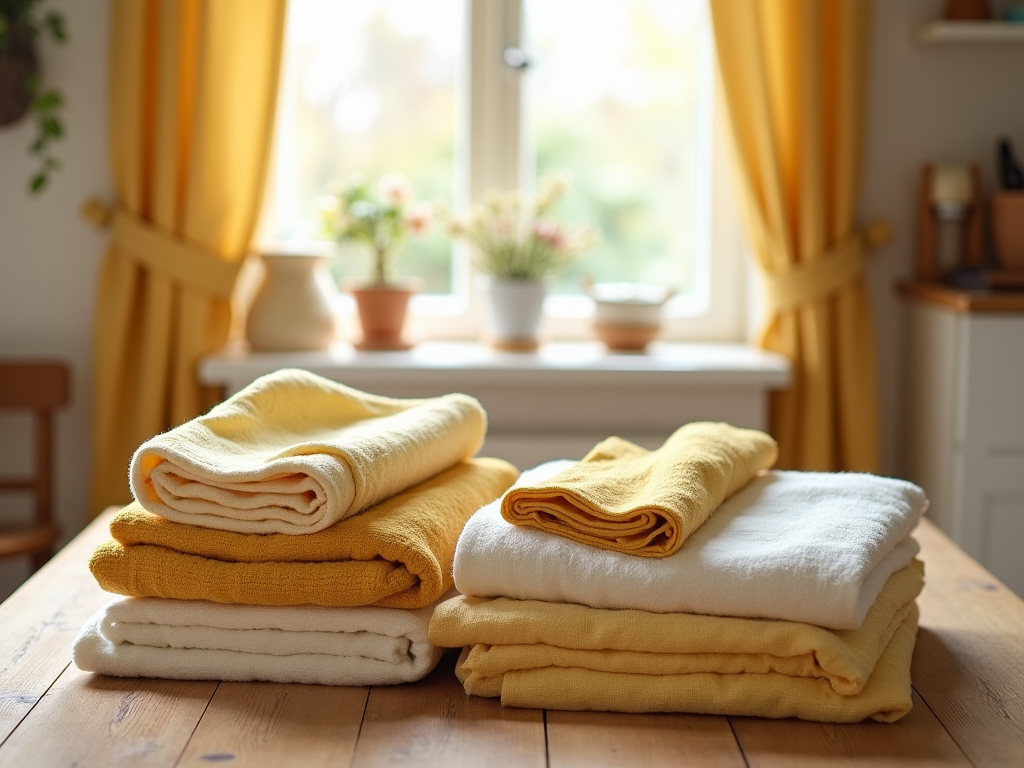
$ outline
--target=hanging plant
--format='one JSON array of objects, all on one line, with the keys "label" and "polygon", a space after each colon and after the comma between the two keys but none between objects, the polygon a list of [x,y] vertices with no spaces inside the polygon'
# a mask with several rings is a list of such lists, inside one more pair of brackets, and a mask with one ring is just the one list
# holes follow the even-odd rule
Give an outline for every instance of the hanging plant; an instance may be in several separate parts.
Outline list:
[{"label": "hanging plant", "polygon": [[35,116],[36,134],[30,146],[30,153],[39,161],[39,170],[30,178],[29,189],[35,195],[47,187],[50,175],[59,165],[52,152],[52,143],[64,135],[64,127],[61,114],[64,97],[55,89],[46,89],[41,85],[36,43],[40,35],[47,34],[57,43],[66,42],[67,36],[63,16],[53,10],[41,16],[34,12],[41,0],[0,0],[0,126],[17,122],[30,112]]}]

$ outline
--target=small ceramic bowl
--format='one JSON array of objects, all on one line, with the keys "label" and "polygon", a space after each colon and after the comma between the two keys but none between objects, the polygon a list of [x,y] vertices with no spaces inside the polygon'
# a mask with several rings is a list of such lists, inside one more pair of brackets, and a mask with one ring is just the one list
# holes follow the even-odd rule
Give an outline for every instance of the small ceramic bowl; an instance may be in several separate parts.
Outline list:
[{"label": "small ceramic bowl", "polygon": [[595,304],[594,323],[594,334],[612,350],[642,351],[649,342],[655,338],[660,331],[662,306],[675,293],[670,289],[661,286],[629,283],[597,283],[584,286]]},{"label": "small ceramic bowl", "polygon": [[661,329],[660,325],[646,326],[603,325],[595,324],[593,328],[595,336],[611,350],[636,352],[643,351],[649,343],[656,338]]}]

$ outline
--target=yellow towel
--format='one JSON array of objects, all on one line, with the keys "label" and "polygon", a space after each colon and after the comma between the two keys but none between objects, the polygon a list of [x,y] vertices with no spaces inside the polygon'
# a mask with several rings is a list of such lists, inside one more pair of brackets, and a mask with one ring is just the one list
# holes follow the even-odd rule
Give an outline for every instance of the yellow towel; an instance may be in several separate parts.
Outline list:
[{"label": "yellow towel", "polygon": [[774,439],[763,433],[719,423],[700,422],[683,425],[658,450],[651,452],[616,436],[599,443],[582,461],[541,484],[514,488],[502,499],[501,514],[509,523],[537,528],[597,547],[647,557],[663,557],[673,554],[724,500],[744,486],[760,471],[773,466],[779,451]]},{"label": "yellow towel", "polygon": [[99,546],[91,558],[90,568],[103,590],[130,596],[175,598],[258,605],[384,606],[395,608],[418,608],[432,603],[452,586],[452,568],[455,546],[464,523],[480,506],[498,497],[516,478],[518,471],[505,461],[481,458],[462,463],[362,513],[316,533],[300,536],[277,534],[243,534],[176,523],[147,512],[134,503],[115,516],[110,528],[115,540]]},{"label": "yellow towel", "polygon": [[281,370],[260,378],[209,413],[155,437],[140,446],[132,460],[130,474],[132,493],[146,510],[178,522],[245,533],[311,533],[327,527],[476,454],[486,432],[486,416],[478,401],[466,395],[454,394],[423,400],[400,400],[366,394],[301,370]]},{"label": "yellow towel", "polygon": [[501,697],[503,705],[540,708],[640,712],[675,711],[852,722],[869,717],[891,723],[911,709],[910,663],[917,623],[916,597],[923,586],[923,564],[915,561],[889,579],[862,625],[856,630],[830,630],[794,622],[596,609],[570,604],[460,597],[442,603],[436,610],[427,636],[438,646],[466,646],[455,670],[470,694]]}]

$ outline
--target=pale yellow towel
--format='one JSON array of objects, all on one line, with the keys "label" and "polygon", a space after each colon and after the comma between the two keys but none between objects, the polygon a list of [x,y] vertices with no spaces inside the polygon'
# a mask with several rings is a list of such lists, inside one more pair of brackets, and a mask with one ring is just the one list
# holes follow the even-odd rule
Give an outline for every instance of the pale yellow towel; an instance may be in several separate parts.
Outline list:
[{"label": "pale yellow towel", "polygon": [[758,472],[773,466],[779,452],[776,442],[766,434],[721,423],[700,422],[683,425],[657,450],[652,452],[615,436],[598,444],[581,462],[568,468],[543,483],[517,487],[508,492],[502,501],[501,514],[509,523],[536,528],[604,549],[648,557],[663,557],[673,554],[724,500],[747,484]]},{"label": "pale yellow towel", "polygon": [[91,557],[90,568],[103,590],[133,597],[156,597],[255,605],[380,606],[394,608],[418,608],[434,602],[452,586],[452,566],[457,539],[466,521],[480,506],[497,497],[515,480],[518,471],[502,460],[481,458],[460,464],[361,513],[321,531],[303,536],[276,534],[243,534],[178,523],[150,514],[134,503],[118,514],[110,525],[115,540],[100,545]]},{"label": "pale yellow towel", "polygon": [[728,618],[687,614],[652,614],[641,611],[595,609],[577,605],[460,597],[444,602],[435,611],[428,637],[439,646],[466,646],[456,670],[468,693],[501,697],[504,705],[562,709],[587,709],[637,712],[678,711],[851,722],[867,718],[895,721],[911,708],[909,665],[917,619],[915,600],[923,585],[923,566],[916,561],[890,578],[859,629],[831,630],[794,622]]},{"label": "pale yellow towel", "polygon": [[260,378],[206,414],[147,441],[135,452],[130,469],[131,489],[137,501],[149,511],[175,521],[236,532],[301,534],[319,531],[474,455],[482,443],[486,429],[486,416],[478,401],[466,395],[452,394],[426,400],[399,400],[364,393],[301,370],[281,370]]},{"label": "pale yellow towel", "polygon": [[837,694],[821,679],[791,677],[777,673],[753,674],[634,675],[596,672],[591,670],[552,668],[534,671],[514,672],[506,675],[501,698],[503,706],[552,709],[642,712],[674,712],[778,718],[791,717],[820,722],[851,723],[869,719],[889,723],[899,720],[912,709],[911,662],[916,636],[918,613],[915,603],[881,656],[864,690],[858,695],[846,697]]}]

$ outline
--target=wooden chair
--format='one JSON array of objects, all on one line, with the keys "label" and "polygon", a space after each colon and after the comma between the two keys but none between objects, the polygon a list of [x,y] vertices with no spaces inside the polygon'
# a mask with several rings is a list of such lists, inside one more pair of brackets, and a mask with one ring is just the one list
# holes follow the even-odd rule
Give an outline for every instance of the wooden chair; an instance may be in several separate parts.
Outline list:
[{"label": "wooden chair", "polygon": [[52,475],[53,443],[53,412],[68,401],[69,387],[69,372],[66,364],[49,362],[0,362],[0,410],[30,410],[35,412],[35,435],[33,471],[29,477],[0,477],[0,491],[30,491],[35,497],[34,521],[26,527],[0,526],[0,557],[31,554],[33,571],[41,567],[52,555],[53,545],[59,534],[59,528],[52,519],[53,479]]}]

